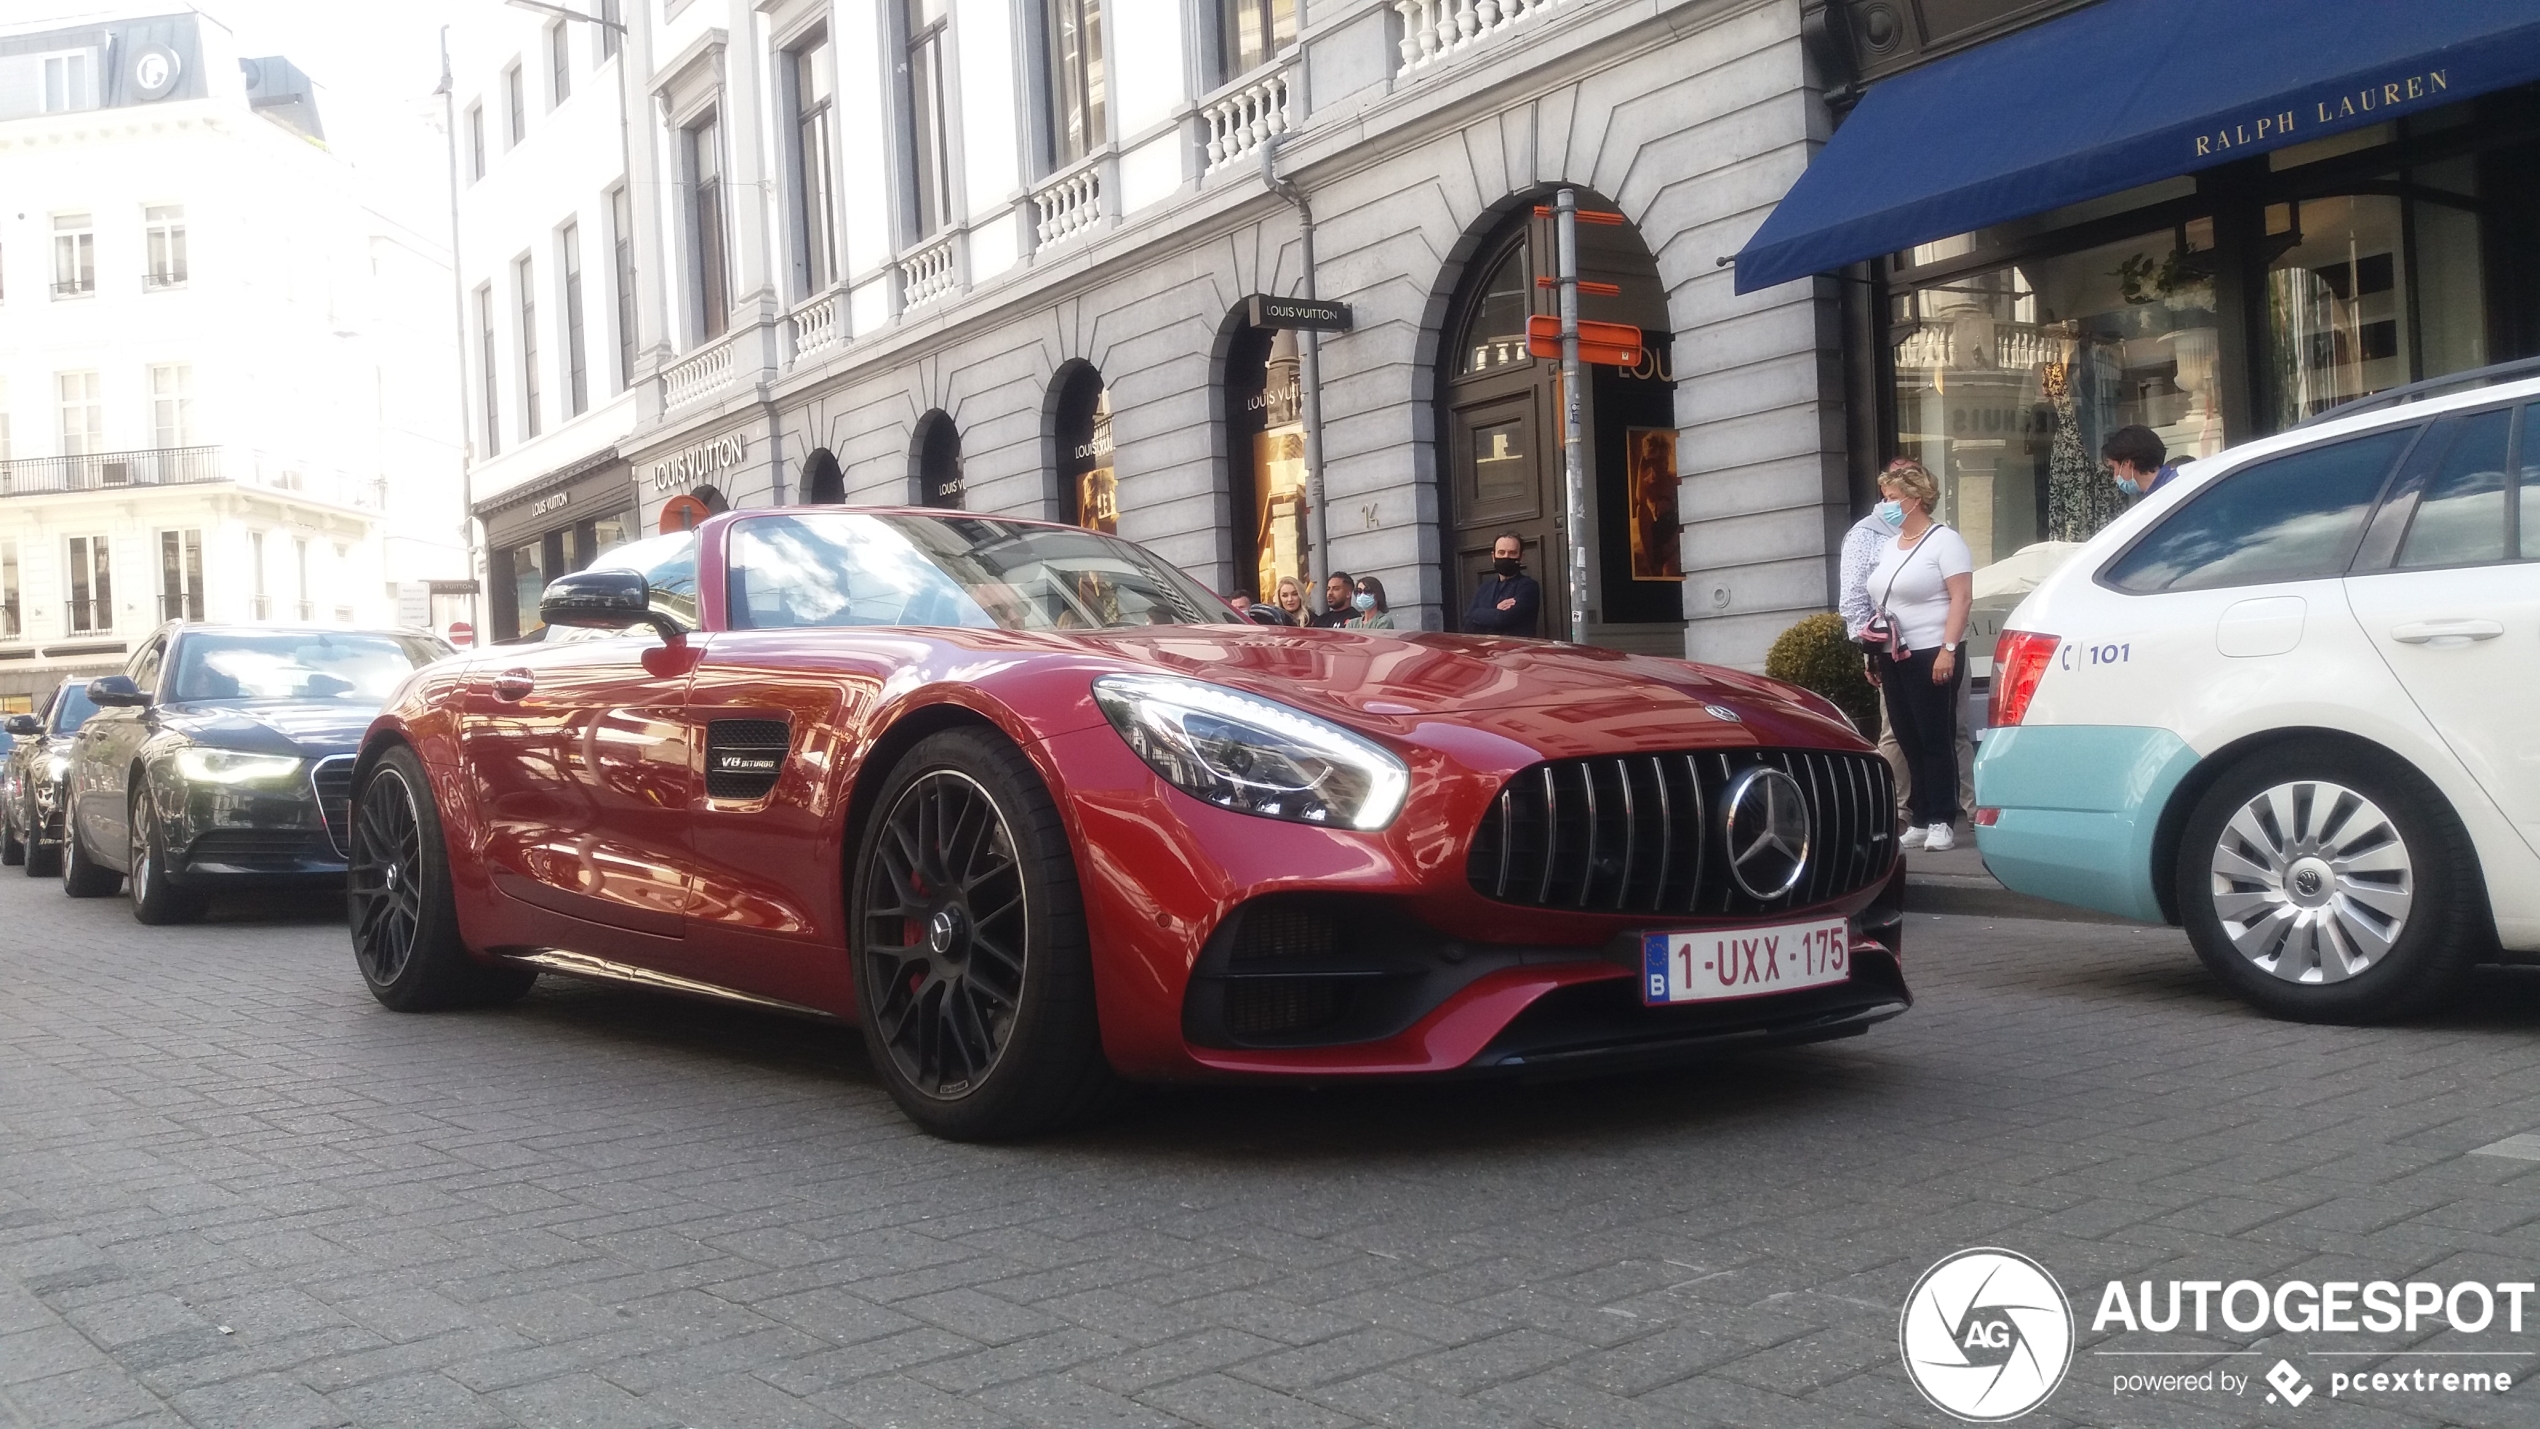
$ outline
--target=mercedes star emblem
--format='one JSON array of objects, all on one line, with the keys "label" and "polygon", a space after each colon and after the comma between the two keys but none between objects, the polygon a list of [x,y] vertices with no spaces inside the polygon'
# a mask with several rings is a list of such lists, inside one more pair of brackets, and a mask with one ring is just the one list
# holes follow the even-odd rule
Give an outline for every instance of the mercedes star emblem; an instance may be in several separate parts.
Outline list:
[{"label": "mercedes star emblem", "polygon": [[1738,887],[1757,900],[1769,902],[1787,896],[1802,880],[1810,848],[1810,820],[1804,796],[1796,781],[1779,769],[1760,766],[1748,769],[1730,784],[1723,802],[1723,834],[1730,872]]}]

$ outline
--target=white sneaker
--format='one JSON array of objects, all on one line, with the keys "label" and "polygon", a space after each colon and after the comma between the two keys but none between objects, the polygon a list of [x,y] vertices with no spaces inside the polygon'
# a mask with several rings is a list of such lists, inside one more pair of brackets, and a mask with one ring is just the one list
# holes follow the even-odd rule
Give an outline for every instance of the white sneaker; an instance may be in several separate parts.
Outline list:
[{"label": "white sneaker", "polygon": [[1899,848],[1906,850],[1924,849],[1930,832],[1923,826],[1912,826],[1899,838]]},{"label": "white sneaker", "polygon": [[1928,835],[1921,846],[1928,851],[1946,851],[1954,848],[1955,844],[1953,825],[1947,824],[1935,824],[1929,827]]}]

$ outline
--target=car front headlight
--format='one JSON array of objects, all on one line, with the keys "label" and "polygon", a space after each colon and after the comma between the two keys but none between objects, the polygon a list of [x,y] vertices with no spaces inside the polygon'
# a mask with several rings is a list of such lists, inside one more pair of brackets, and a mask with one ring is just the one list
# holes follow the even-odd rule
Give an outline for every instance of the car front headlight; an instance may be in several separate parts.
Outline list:
[{"label": "car front headlight", "polygon": [[1384,828],[1399,812],[1408,789],[1408,767],[1393,754],[1366,738],[1287,706],[1207,683],[1155,676],[1107,675],[1094,681],[1093,695],[1111,723],[1133,750],[1168,783],[1204,801],[1236,811],[1299,822],[1371,830]]},{"label": "car front headlight", "polygon": [[226,784],[269,783],[291,779],[302,770],[304,762],[296,757],[256,754],[210,748],[190,747],[177,752],[175,763],[180,774],[190,780]]}]

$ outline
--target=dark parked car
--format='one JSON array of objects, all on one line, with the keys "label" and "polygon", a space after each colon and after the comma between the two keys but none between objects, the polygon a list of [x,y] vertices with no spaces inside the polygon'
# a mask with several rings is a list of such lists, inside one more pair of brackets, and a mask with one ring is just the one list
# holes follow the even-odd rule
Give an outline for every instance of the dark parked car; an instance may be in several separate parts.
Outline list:
[{"label": "dark parked car", "polygon": [[85,694],[98,707],[73,740],[61,875],[65,892],[75,897],[107,896],[129,875],[134,914],[144,924],[169,923],[199,916],[211,891],[252,886],[341,887],[346,867],[346,807],[355,750],[382,703],[414,670],[451,652],[440,640],[420,632],[211,625],[176,622],[144,640],[122,673],[90,681]]},{"label": "dark parked car", "polygon": [[4,769],[0,769],[0,864],[23,867],[29,877],[53,876],[58,870],[64,785],[72,736],[95,708],[86,698],[84,680],[65,680],[56,690],[41,713],[11,717],[7,731],[16,738]]}]

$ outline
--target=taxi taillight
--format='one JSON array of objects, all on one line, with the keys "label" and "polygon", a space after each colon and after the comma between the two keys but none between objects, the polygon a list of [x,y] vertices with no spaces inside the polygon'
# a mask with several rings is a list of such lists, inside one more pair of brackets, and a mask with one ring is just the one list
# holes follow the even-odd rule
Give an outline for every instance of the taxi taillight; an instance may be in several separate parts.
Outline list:
[{"label": "taxi taillight", "polygon": [[1994,728],[2020,725],[2038,686],[2060,643],[2057,636],[2006,629],[1998,638],[1991,674],[1987,725]]}]

